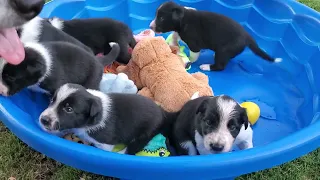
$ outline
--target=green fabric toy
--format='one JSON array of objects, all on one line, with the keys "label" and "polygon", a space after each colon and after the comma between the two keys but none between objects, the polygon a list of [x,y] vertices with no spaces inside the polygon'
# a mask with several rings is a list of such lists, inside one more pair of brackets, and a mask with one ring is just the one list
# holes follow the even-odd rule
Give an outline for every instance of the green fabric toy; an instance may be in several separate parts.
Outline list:
[{"label": "green fabric toy", "polygon": [[[162,134],[158,134],[145,146],[143,150],[142,150],[135,155],[139,156],[143,156],[158,157],[167,157],[171,154],[170,153],[167,149],[166,143],[166,139]],[[117,144],[119,145],[115,145],[112,151],[113,152],[118,152],[122,150],[126,147],[124,144]]]},{"label": "green fabric toy", "polygon": [[[178,46],[180,50],[178,55],[181,57],[186,66],[186,70],[189,70],[191,67],[191,63],[189,58],[190,54],[190,50],[186,44],[182,41],[179,41],[178,44]],[[166,38],[166,42],[169,44],[172,44],[173,38],[173,33],[172,33]]]}]

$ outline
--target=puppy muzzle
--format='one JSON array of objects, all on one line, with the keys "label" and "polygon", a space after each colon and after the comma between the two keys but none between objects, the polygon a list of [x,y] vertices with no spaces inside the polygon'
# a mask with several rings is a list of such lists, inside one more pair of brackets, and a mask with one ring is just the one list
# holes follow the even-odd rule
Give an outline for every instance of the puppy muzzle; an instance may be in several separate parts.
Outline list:
[{"label": "puppy muzzle", "polygon": [[43,126],[45,130],[50,131],[58,131],[59,129],[59,122],[57,121],[52,120],[51,118],[46,116],[42,116],[41,118],[40,116],[40,122],[42,126]]},{"label": "puppy muzzle", "polygon": [[226,134],[226,136],[214,134],[209,134],[204,137],[204,145],[206,149],[214,154],[222,153],[227,152],[228,152],[231,150],[234,140],[235,139],[228,137]]},{"label": "puppy muzzle", "polygon": [[14,8],[27,19],[31,19],[40,13],[45,3],[45,1],[43,0],[10,0],[10,2],[13,8]]},{"label": "puppy muzzle", "polygon": [[154,20],[150,23],[149,28],[152,29],[155,33],[160,34],[163,32],[160,32],[158,27],[156,25],[155,20]]},{"label": "puppy muzzle", "polygon": [[60,127],[60,124],[56,117],[52,115],[53,114],[46,110],[40,115],[39,119],[39,123],[41,128],[46,131],[51,132],[55,132],[59,131]]},{"label": "puppy muzzle", "polygon": [[9,88],[4,84],[3,83],[0,79],[0,95],[5,96],[9,96]]},{"label": "puppy muzzle", "polygon": [[149,24],[149,28],[153,30],[154,32],[156,27],[155,20],[151,20],[153,21]]}]

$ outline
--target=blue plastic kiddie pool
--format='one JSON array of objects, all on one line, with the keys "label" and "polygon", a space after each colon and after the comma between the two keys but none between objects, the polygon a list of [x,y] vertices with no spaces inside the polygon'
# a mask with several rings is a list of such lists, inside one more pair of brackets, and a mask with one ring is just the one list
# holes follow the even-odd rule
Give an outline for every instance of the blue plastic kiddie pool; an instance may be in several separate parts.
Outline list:
[{"label": "blue plastic kiddie pool", "polygon": [[[206,72],[210,79],[210,83],[215,94],[228,94],[240,102],[252,101],[258,104],[261,110],[261,117],[253,127],[254,131],[254,149],[239,151],[224,154],[192,157],[188,156],[160,158],[131,156],[102,151],[96,148],[71,142],[44,132],[37,127],[36,122],[40,113],[48,105],[48,97],[26,90],[10,98],[0,97],[0,118],[11,131],[32,148],[56,160],[79,169],[99,174],[127,179],[144,179],[148,180],[165,179],[230,179],[248,173],[273,167],[299,157],[320,147],[320,100],[319,96],[320,88],[320,14],[305,6],[293,0],[182,0],[177,2],[186,6],[194,7],[200,10],[208,10],[224,14],[240,22],[257,41],[262,48],[274,57],[280,57],[284,60],[278,64],[271,64],[254,55],[251,51],[247,50],[233,60],[223,72]],[[147,28],[154,16],[157,7],[165,1],[159,0],[55,0],[46,4],[41,14],[42,18],[56,16],[67,19],[97,17],[111,17],[127,23],[137,33]],[[200,59],[192,65],[190,72],[199,71],[199,64],[212,62],[213,54],[210,50],[202,52]]]}]

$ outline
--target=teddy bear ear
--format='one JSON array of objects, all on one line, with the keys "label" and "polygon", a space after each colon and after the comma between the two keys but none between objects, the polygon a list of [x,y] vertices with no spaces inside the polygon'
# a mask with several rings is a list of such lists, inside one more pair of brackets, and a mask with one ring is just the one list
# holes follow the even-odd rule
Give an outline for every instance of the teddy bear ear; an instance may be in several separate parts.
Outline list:
[{"label": "teddy bear ear", "polygon": [[158,39],[149,37],[150,38],[146,38],[139,42],[139,44],[135,47],[133,55],[132,60],[139,68],[142,68],[148,64],[150,64],[156,57],[157,59],[157,43],[153,43]]},{"label": "teddy bear ear", "polygon": [[170,47],[162,36],[157,36],[159,37],[155,37],[153,41],[151,42],[154,47],[156,47],[156,55],[159,57],[165,55],[167,55],[171,53],[176,50],[179,51],[179,48],[177,47],[172,46],[173,48],[172,50],[171,45]]}]

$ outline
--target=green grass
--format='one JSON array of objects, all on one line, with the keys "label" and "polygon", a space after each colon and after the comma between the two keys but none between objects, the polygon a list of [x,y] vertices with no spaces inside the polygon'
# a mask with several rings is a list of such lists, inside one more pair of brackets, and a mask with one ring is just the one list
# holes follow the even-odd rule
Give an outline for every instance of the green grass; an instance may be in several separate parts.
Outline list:
[{"label": "green grass", "polygon": [[308,6],[320,12],[320,0],[297,0],[302,3],[303,3]]},{"label": "green grass", "polygon": [[26,145],[15,136],[7,129],[6,129],[2,123],[0,123],[0,180],[7,179],[11,177],[18,179],[43,180],[78,180],[82,178],[86,180],[101,180],[109,178],[91,174],[63,165],[60,163],[48,158],[44,155],[37,152],[33,150]]},{"label": "green grass", "polygon": [[[17,179],[44,180],[99,180],[104,180],[111,179],[113,178],[104,177],[84,172],[61,164],[33,150],[27,146],[5,128],[1,122],[0,124],[0,180],[12,177]],[[239,177],[238,180],[313,180],[320,180],[320,149],[319,149],[307,155],[286,164],[266,170]],[[319,11],[320,11],[320,0],[301,0],[301,2]]]}]

